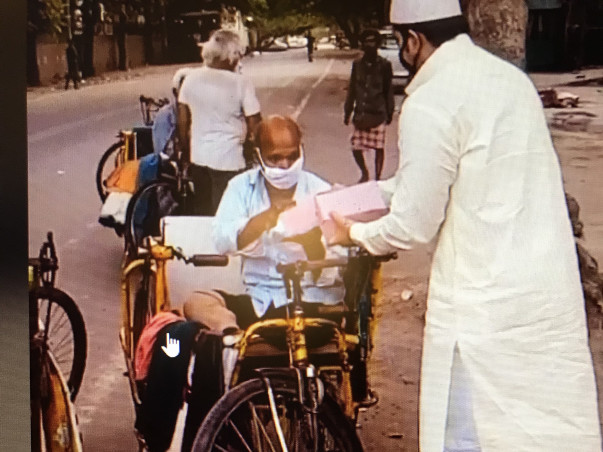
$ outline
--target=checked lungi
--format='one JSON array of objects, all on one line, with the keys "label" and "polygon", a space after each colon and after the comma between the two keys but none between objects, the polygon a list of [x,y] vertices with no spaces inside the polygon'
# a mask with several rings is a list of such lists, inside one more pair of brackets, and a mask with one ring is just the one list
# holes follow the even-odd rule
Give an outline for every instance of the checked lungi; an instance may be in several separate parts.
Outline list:
[{"label": "checked lungi", "polygon": [[376,149],[384,149],[385,143],[385,122],[376,127],[366,130],[360,130],[355,128],[351,138],[352,150],[359,150],[366,151]]}]

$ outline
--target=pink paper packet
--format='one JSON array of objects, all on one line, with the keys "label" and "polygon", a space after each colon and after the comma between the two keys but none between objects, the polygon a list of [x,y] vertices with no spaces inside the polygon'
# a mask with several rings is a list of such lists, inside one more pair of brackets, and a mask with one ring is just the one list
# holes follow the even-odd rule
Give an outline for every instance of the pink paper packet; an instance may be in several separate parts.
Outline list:
[{"label": "pink paper packet", "polygon": [[331,212],[335,212],[347,218],[355,221],[366,222],[375,220],[388,213],[388,209],[381,195],[381,192],[376,181],[371,181],[320,194],[315,197],[315,199],[321,230],[328,241],[334,232],[334,223],[330,216]]},{"label": "pink paper packet", "polygon": [[317,211],[314,197],[310,196],[296,202],[296,206],[286,210],[280,214],[278,224],[276,229],[281,232],[283,236],[288,237],[305,233],[320,225],[320,220]]}]

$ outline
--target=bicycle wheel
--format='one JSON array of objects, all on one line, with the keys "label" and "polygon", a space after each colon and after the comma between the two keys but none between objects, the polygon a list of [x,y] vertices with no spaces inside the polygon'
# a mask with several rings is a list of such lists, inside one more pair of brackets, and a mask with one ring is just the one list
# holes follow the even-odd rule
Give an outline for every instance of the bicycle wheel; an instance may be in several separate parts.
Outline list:
[{"label": "bicycle wheel", "polygon": [[96,185],[99,196],[102,203],[106,200],[108,193],[103,183],[117,166],[115,160],[117,157],[119,152],[122,148],[122,142],[118,141],[109,147],[102,156],[97,167],[96,174]]},{"label": "bicycle wheel", "polygon": [[148,184],[139,189],[130,200],[126,213],[125,222],[125,250],[135,256],[137,248],[141,243],[143,238],[150,235],[155,236],[159,235],[160,231],[160,221],[163,216],[174,214],[178,206],[179,195],[174,183],[156,181]]},{"label": "bicycle wheel", "polygon": [[145,326],[155,314],[155,273],[145,265],[142,269],[142,278],[138,289],[135,295],[134,304],[132,331],[133,351],[135,352],[142,331]]},{"label": "bicycle wheel", "polygon": [[75,399],[81,385],[86,364],[87,348],[87,339],[85,326],[83,318],[74,300],[61,290],[51,287],[42,287],[34,289],[33,296],[38,300],[39,334],[48,350],[53,356],[61,373],[65,379],[71,395],[71,401]]},{"label": "bicycle wheel", "polygon": [[[263,381],[258,378],[242,383],[226,393],[212,408],[198,431],[192,448],[193,452],[234,451],[270,451],[281,450],[274,423],[269,407],[267,394]],[[310,436],[306,421],[307,416],[299,402],[295,380],[284,378],[280,380],[273,379],[272,384],[279,420],[288,450],[292,452],[318,451],[325,452],[362,452],[362,446],[351,423],[342,412],[334,400],[327,395],[318,409],[318,445],[316,449]]]}]

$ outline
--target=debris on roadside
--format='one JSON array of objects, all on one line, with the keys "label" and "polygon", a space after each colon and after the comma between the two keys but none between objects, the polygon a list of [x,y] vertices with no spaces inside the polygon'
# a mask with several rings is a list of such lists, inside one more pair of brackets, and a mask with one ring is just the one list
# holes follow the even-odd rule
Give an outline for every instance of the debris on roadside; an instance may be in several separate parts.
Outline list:
[{"label": "debris on roadside", "polygon": [[587,131],[588,127],[592,120],[596,115],[592,113],[584,111],[560,111],[562,112],[557,112],[553,115],[551,125],[557,128],[572,131]]},{"label": "debris on roadside", "polygon": [[559,92],[553,88],[547,88],[538,91],[539,94],[544,107],[545,108],[574,108],[578,106],[579,96],[576,95],[569,92]]},{"label": "debris on roadside", "polygon": [[402,433],[398,432],[391,432],[386,435],[390,438],[396,439],[400,439],[403,438],[404,435]]},{"label": "debris on roadside", "polygon": [[404,301],[408,301],[412,298],[414,294],[412,290],[408,289],[405,289],[401,291],[400,298]]},{"label": "debris on roadside", "polygon": [[587,250],[583,245],[584,241],[583,223],[579,217],[580,207],[576,199],[572,196],[566,193],[566,201],[574,235],[576,239],[576,250],[578,258],[579,268],[584,297],[587,304],[586,309],[588,315],[594,311],[599,314],[603,313],[603,281],[602,274],[599,273],[598,263]]}]

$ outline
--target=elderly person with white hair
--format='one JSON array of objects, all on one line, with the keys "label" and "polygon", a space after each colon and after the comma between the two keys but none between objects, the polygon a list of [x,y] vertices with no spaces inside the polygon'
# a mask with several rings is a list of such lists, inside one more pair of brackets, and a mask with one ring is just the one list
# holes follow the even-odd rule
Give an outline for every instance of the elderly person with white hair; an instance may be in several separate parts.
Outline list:
[{"label": "elderly person with white hair", "polygon": [[[242,48],[239,37],[235,33],[225,30],[217,30],[203,46],[202,55],[204,66],[190,71],[182,85],[178,99],[178,138],[184,161],[194,185],[193,214],[211,216],[215,214],[223,193],[229,180],[245,169],[246,163],[243,153],[244,140],[251,141],[253,131],[261,119],[260,108],[251,80],[237,71],[242,53]],[[243,118],[246,124],[246,133],[243,124]]]}]

